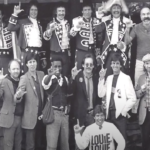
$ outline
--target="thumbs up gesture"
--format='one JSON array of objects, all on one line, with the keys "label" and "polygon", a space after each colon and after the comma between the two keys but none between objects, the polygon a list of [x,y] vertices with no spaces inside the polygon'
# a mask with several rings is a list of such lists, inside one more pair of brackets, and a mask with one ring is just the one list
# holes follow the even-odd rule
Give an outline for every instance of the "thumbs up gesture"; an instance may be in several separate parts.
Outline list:
[{"label": "thumbs up gesture", "polygon": [[82,130],[85,126],[80,127],[79,123],[79,119],[77,119],[77,123],[74,127],[74,131],[76,134],[81,132]]},{"label": "thumbs up gesture", "polygon": [[102,64],[102,69],[100,70],[99,75],[101,80],[104,79],[106,74],[107,68],[105,69],[104,70],[103,66]]},{"label": "thumbs up gesture", "polygon": [[71,71],[73,81],[77,75],[82,69],[79,69],[78,71],[77,67],[77,63],[76,61],[75,66]]}]

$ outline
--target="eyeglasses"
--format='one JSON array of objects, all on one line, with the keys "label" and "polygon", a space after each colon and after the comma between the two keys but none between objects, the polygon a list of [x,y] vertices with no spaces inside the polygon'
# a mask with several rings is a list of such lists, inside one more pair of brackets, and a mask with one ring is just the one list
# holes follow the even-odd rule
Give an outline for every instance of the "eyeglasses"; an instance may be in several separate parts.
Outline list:
[{"label": "eyeglasses", "polygon": [[88,67],[93,67],[93,64],[91,63],[86,63],[85,66]]}]

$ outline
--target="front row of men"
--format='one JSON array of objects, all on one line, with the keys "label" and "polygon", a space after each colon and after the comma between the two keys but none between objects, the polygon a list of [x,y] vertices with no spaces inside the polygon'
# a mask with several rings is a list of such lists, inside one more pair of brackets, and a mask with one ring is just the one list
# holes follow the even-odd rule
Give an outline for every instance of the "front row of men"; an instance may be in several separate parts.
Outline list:
[{"label": "front row of men", "polygon": [[[94,74],[94,60],[91,54],[86,55],[82,63],[83,70],[78,70],[76,64],[72,71],[72,78],[69,80],[61,73],[63,65],[61,58],[52,60],[52,66],[49,70],[48,75],[44,76],[44,73],[36,70],[37,66],[36,57],[33,52],[33,55],[27,56],[26,63],[28,70],[26,74],[24,74],[19,80],[20,70],[20,64],[17,60],[13,60],[10,62],[8,67],[9,75],[4,76],[2,71],[0,75],[1,82],[0,87],[0,95],[3,100],[3,104],[0,113],[0,126],[3,127],[4,141],[4,150],[12,150],[13,146],[17,150],[21,150],[22,132],[22,127],[25,131],[26,139],[25,145],[27,150],[35,149],[35,134],[39,133],[36,127],[40,125],[42,112],[44,105],[44,89],[48,95],[52,95],[52,105],[54,112],[54,122],[46,126],[47,150],[56,150],[57,148],[58,137],[60,137],[60,145],[62,150],[69,150],[69,128],[68,111],[71,100],[73,101],[71,108],[73,111],[73,117],[78,120],[74,128],[75,132],[75,137],[78,148],[86,148],[90,141],[90,150],[97,146],[102,147],[106,146],[113,150],[115,149],[111,141],[114,138],[118,144],[118,150],[122,150],[125,148],[126,134],[126,123],[129,111],[136,102],[136,93],[138,98],[141,98],[140,109],[139,122],[142,128],[143,150],[147,150],[150,132],[148,127],[150,123],[149,118],[150,103],[149,94],[149,87],[150,82],[149,78],[150,66],[150,54],[145,55],[143,58],[145,74],[140,77],[136,91],[134,89],[130,77],[121,71],[122,63],[122,58],[117,54],[112,57],[111,64],[113,75],[108,76],[105,82],[106,69],[101,69],[98,76]],[[105,112],[100,104],[102,104],[101,97],[106,104],[106,108]],[[83,127],[80,127],[81,125],[87,127],[83,134]],[[72,94],[74,95],[69,100],[67,95],[71,95]],[[109,123],[105,122],[104,119],[106,113],[106,118]],[[81,131],[83,136],[77,134]],[[101,143],[102,137],[105,142]],[[95,107],[94,113],[92,112]]]}]

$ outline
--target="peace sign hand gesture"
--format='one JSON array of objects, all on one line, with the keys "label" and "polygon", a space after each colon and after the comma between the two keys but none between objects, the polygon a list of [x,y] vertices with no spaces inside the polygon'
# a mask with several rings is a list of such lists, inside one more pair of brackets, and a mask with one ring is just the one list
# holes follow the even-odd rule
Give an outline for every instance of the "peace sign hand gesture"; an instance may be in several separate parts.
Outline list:
[{"label": "peace sign hand gesture", "polygon": [[15,5],[14,8],[14,13],[16,16],[23,11],[25,10],[19,8],[21,8],[21,2],[19,2],[19,5]]},{"label": "peace sign hand gesture", "polygon": [[81,132],[82,130],[85,126],[80,127],[79,123],[79,119],[77,119],[77,123],[74,127],[74,131],[76,134]]},{"label": "peace sign hand gesture", "polygon": [[73,81],[75,78],[82,69],[79,69],[78,71],[77,67],[77,63],[76,61],[75,66],[71,71]]},{"label": "peace sign hand gesture", "polygon": [[7,75],[8,74],[4,75],[3,71],[3,67],[0,71],[0,81],[4,79]]},{"label": "peace sign hand gesture", "polygon": [[102,68],[99,73],[100,79],[100,80],[104,79],[106,74],[107,68],[105,69],[104,70],[103,66],[102,64]]}]

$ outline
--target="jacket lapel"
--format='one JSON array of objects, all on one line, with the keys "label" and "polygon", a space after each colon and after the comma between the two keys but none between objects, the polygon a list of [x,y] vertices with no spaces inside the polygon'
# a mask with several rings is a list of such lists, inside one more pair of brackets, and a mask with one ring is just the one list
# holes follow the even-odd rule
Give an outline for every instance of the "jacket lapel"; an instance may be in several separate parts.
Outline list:
[{"label": "jacket lapel", "polygon": [[41,95],[42,100],[42,102],[44,97],[43,93],[43,89],[40,81],[42,81],[42,78],[38,72],[37,73],[37,77],[39,82]]},{"label": "jacket lapel", "polygon": [[38,96],[37,93],[34,83],[33,79],[32,78],[32,77],[28,71],[27,75],[32,88],[33,88],[33,92],[34,91],[36,96]]},{"label": "jacket lapel", "polygon": [[8,86],[10,90],[12,95],[14,95],[14,90],[12,82],[11,82],[8,80],[7,84],[8,82]]}]

